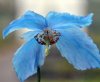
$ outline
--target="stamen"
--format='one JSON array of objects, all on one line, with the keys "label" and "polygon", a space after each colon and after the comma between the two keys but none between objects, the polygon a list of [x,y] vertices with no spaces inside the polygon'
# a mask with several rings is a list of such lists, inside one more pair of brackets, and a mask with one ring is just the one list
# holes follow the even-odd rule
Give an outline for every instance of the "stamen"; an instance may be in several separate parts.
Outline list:
[{"label": "stamen", "polygon": [[44,45],[50,45],[54,44],[59,40],[60,34],[61,33],[54,31],[56,30],[45,29],[44,31],[36,35],[35,38],[39,44]]}]

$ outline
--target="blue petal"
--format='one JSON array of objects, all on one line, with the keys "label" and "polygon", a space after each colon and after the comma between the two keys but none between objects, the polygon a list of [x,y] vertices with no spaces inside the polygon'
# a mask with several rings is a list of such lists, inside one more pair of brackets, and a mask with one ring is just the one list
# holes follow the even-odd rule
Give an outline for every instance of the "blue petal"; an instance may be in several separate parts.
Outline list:
[{"label": "blue petal", "polygon": [[26,41],[28,41],[35,38],[33,37],[42,31],[29,31],[27,32],[23,34],[22,34],[21,38],[25,40]]},{"label": "blue petal", "polygon": [[4,38],[9,34],[14,31],[17,30],[25,28],[35,30],[41,29],[41,30],[45,28],[46,27],[46,23],[44,22],[46,22],[44,17],[36,13],[31,11],[27,11],[24,15],[16,20],[15,20],[9,24],[7,28],[5,28],[5,30],[3,32],[3,36]]},{"label": "blue petal", "polygon": [[91,38],[87,36],[87,34],[81,30],[81,29],[77,27],[78,28],[74,27],[76,28],[71,27],[73,28],[69,28],[66,30],[59,30],[57,31],[61,32],[61,36],[59,40],[56,45],[60,52],[61,52],[62,56],[66,58],[70,64],[71,63],[76,69],[80,70],[84,70],[92,68],[100,68],[100,56],[99,51],[97,47],[93,42]]},{"label": "blue petal", "polygon": [[36,73],[37,71],[37,66],[42,66],[44,63],[45,55],[44,50],[44,46],[42,46],[36,42],[37,41],[33,39],[31,40],[23,45],[23,46],[19,48],[15,54],[14,58],[13,59],[13,66],[17,74],[19,79],[23,82],[25,80],[30,76]]},{"label": "blue petal", "polygon": [[47,19],[46,17],[48,24],[48,26],[53,28],[57,25],[62,24],[66,24],[70,23],[81,27],[85,27],[91,24],[93,15],[93,13],[92,13],[87,16],[76,16],[66,13],[59,13],[55,12],[51,12],[47,15]]},{"label": "blue petal", "polygon": [[56,25],[52,28],[55,30],[67,30],[69,28],[73,28],[71,27],[75,28],[79,27],[78,26],[74,24],[69,23],[67,24],[62,24]]}]

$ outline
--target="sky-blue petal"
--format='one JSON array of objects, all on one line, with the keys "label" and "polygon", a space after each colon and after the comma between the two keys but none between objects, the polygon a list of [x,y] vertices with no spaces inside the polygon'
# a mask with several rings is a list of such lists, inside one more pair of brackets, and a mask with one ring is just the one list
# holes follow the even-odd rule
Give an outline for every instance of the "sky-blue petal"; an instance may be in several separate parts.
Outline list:
[{"label": "sky-blue petal", "polygon": [[79,70],[84,70],[94,68],[100,68],[100,56],[99,51],[97,47],[89,36],[84,32],[83,32],[81,28],[75,27],[76,28],[71,27],[73,28],[69,28],[65,30],[58,30],[61,34],[61,35],[58,42],[56,44],[57,47],[61,53],[63,57],[64,57],[69,61],[67,62],[71,63],[74,67],[75,68]]},{"label": "sky-blue petal", "polygon": [[37,66],[42,66],[44,63],[45,58],[45,54],[44,51],[45,47],[37,43],[38,42],[34,39],[31,40],[27,42],[18,49],[14,56],[13,61],[13,66],[17,74],[19,79],[20,79],[21,82],[25,82],[23,81],[25,80],[30,76],[36,73],[37,71]]},{"label": "sky-blue petal", "polygon": [[92,22],[93,13],[92,13],[87,16],[78,16],[72,15],[68,13],[61,13],[55,12],[51,12],[49,13],[48,14],[46,18],[48,23],[48,25],[51,29],[52,28],[59,24],[66,24],[70,23],[76,25],[80,27],[84,27],[89,26]]},{"label": "sky-blue petal", "polygon": [[34,39],[34,38],[37,34],[41,32],[41,30],[37,30],[39,31],[29,31],[25,33],[22,34],[21,37],[23,39],[26,41],[28,41],[32,39]]},{"label": "sky-blue petal", "polygon": [[56,30],[67,30],[69,28],[73,28],[71,27],[75,28],[76,27],[77,29],[78,26],[74,24],[69,23],[67,24],[59,24],[54,26],[53,29]]},{"label": "sky-blue petal", "polygon": [[17,19],[13,21],[5,28],[3,32],[3,36],[4,38],[9,34],[14,31],[17,30],[25,28],[35,30],[39,30],[37,29],[43,30],[46,26],[46,21],[44,17],[32,11],[27,11],[24,15]]}]

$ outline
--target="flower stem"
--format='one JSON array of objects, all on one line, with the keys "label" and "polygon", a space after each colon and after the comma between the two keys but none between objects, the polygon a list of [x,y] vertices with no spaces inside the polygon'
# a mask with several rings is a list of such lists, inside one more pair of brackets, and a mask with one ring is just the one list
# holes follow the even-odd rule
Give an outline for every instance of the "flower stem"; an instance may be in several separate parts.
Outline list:
[{"label": "flower stem", "polygon": [[41,73],[39,65],[37,68],[37,82],[41,82]]}]

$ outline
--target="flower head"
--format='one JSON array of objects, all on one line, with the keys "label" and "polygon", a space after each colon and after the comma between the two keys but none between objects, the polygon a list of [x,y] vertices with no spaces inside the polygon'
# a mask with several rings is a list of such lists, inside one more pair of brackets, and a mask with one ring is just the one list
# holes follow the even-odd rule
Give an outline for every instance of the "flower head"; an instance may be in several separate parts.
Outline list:
[{"label": "flower head", "polygon": [[73,65],[74,67],[75,68],[79,70],[84,70],[92,68],[100,68],[100,58],[99,51],[95,44],[94,44],[92,40],[86,33],[82,31],[82,28],[86,27],[90,25],[92,21],[92,18],[93,14],[89,14],[88,16],[77,16],[71,15],[67,13],[61,13],[53,12],[49,12],[47,16],[45,17],[42,16],[36,13],[31,11],[27,11],[23,16],[9,24],[7,28],[4,29],[3,34],[4,39],[7,35],[16,30],[22,29],[26,28],[31,30],[25,33],[20,37],[22,37],[24,38],[26,42],[17,50],[14,56],[13,61],[13,66],[20,80],[23,81],[29,77],[37,72],[37,68],[39,65],[39,67],[43,65],[44,63],[45,58],[48,53],[49,49],[51,45],[56,44],[56,45],[58,49],[61,53],[61,55],[67,59],[69,63]]}]

